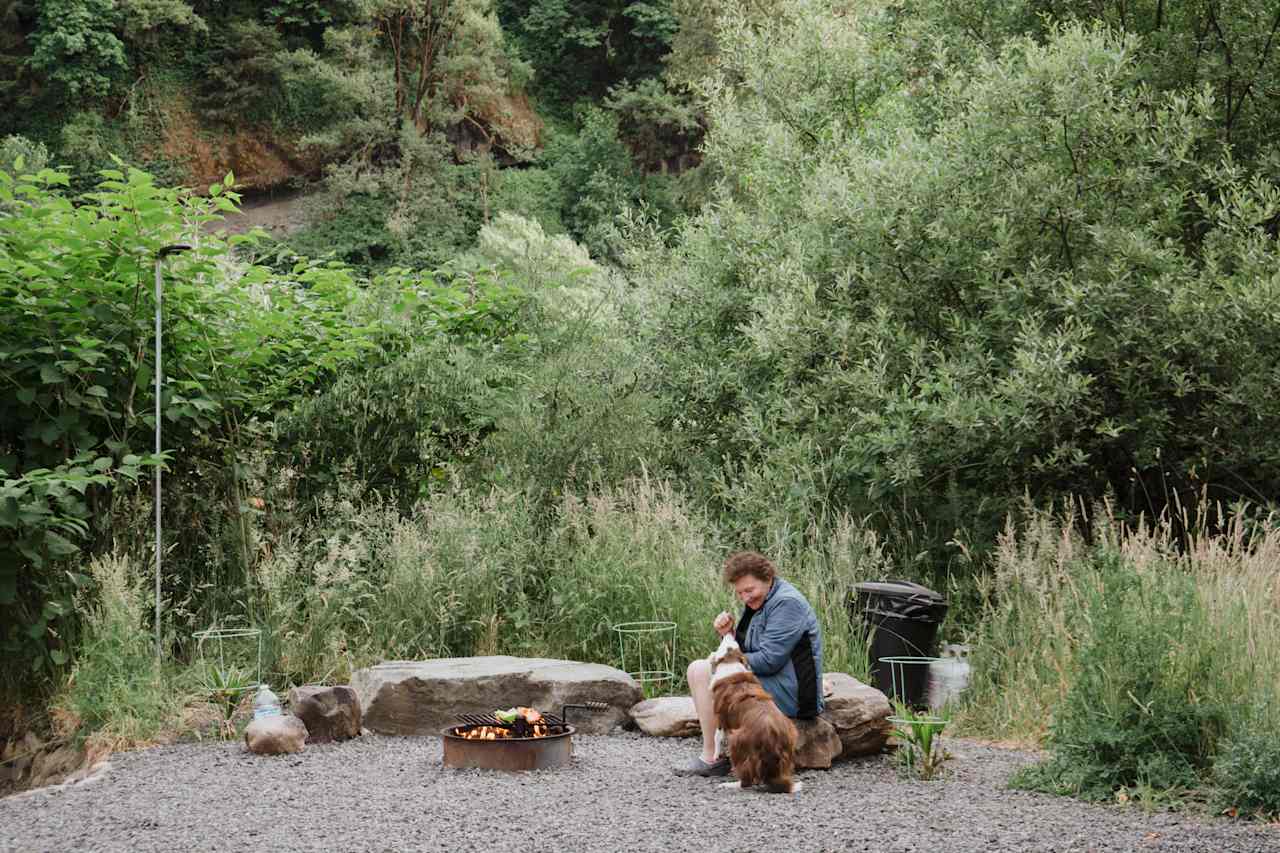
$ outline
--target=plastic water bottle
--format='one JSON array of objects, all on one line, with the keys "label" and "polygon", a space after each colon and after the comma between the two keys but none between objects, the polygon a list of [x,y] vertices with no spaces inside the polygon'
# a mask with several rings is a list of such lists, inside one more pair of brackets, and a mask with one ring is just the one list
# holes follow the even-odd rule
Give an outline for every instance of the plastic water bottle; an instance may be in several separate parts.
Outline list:
[{"label": "plastic water bottle", "polygon": [[930,707],[935,711],[940,711],[945,705],[954,700],[969,684],[971,668],[967,658],[970,647],[951,643],[945,647],[940,658],[929,665],[928,680],[928,694]]},{"label": "plastic water bottle", "polygon": [[265,684],[260,684],[254,702],[254,719],[282,715],[282,708],[279,700],[275,693]]}]

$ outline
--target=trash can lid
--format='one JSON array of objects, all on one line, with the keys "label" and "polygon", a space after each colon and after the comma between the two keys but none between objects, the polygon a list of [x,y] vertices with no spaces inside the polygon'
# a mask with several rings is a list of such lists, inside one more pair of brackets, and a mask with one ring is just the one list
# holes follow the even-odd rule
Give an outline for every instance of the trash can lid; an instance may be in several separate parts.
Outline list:
[{"label": "trash can lid", "polygon": [[944,596],[922,585],[913,582],[901,580],[891,580],[883,582],[865,582],[856,584],[855,589],[860,592],[894,598],[924,599],[936,603],[944,602]]}]

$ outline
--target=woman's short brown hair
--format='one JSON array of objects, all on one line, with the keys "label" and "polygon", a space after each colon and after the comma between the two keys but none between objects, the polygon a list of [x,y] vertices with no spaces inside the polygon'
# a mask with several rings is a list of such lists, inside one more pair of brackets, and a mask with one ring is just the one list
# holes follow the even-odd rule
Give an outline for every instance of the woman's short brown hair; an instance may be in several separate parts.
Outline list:
[{"label": "woman's short brown hair", "polygon": [[750,575],[766,583],[772,581],[776,575],[776,567],[769,559],[754,551],[744,551],[731,554],[725,561],[723,571],[723,578],[726,583],[732,585],[745,576]]}]

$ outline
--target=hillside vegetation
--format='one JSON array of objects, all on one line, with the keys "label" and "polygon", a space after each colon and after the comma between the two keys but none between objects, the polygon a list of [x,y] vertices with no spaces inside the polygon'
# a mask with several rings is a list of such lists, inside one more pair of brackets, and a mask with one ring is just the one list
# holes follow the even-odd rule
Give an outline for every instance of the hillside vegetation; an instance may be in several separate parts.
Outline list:
[{"label": "hillside vegetation", "polygon": [[[643,618],[678,621],[680,667],[708,641],[704,625],[731,601],[716,572],[728,550],[766,551],[821,611],[831,668],[865,673],[863,641],[846,608],[855,582],[912,577],[951,596],[946,638],[975,644],[975,682],[959,720],[969,732],[1045,742],[1054,756],[1018,784],[1100,799],[1214,803],[1244,815],[1280,811],[1278,725],[1280,394],[1280,4],[1124,2],[673,2],[286,0],[269,5],[153,0],[4,2],[0,167],[0,671],[14,707],[49,707],[49,725],[108,743],[145,743],[180,731],[184,707],[217,691],[192,634],[212,625],[262,628],[265,676],[273,685],[333,680],[378,659],[510,652],[620,663],[610,624]],[[305,183],[308,225],[282,240],[218,230],[248,191]],[[152,265],[161,246],[195,244],[166,263],[164,454],[152,456]],[[165,471],[163,618],[152,624],[151,475]],[[154,665],[151,635],[160,628],[164,664]]]}]

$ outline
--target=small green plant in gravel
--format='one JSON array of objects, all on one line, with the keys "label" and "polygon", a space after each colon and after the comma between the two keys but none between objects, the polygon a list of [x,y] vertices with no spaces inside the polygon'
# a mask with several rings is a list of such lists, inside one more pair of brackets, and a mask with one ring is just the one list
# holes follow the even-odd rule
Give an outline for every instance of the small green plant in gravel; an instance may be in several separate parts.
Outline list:
[{"label": "small green plant in gravel", "polygon": [[889,718],[895,723],[901,744],[897,754],[901,767],[907,775],[916,777],[923,781],[931,781],[939,777],[945,762],[953,756],[942,746],[940,734],[949,721],[949,715],[936,716],[926,712],[918,712],[906,705],[895,701],[895,715]]},{"label": "small green plant in gravel", "polygon": [[219,733],[224,739],[234,739],[237,735],[234,718],[245,694],[254,684],[248,670],[243,667],[210,663],[203,667],[198,677],[202,690],[207,693],[220,714]]}]

